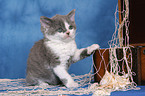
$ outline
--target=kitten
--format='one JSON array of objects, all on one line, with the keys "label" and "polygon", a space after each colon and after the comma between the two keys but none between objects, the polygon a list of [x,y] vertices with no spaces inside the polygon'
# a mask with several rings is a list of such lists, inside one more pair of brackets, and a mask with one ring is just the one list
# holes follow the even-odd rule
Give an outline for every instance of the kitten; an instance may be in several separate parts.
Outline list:
[{"label": "kitten", "polygon": [[51,18],[46,18],[48,17],[41,16],[40,20],[41,26],[41,30],[44,36],[44,38],[35,43],[31,50],[27,63],[27,72],[26,79],[27,85],[38,85],[42,83],[46,83],[52,85],[57,85],[62,84],[66,86],[67,87],[78,87],[78,85],[72,78],[67,71],[71,64],[76,62],[82,59],[91,55],[93,51],[98,49],[99,47],[99,45],[98,44],[94,44],[91,46],[86,48],[78,49],[77,48],[75,41],[76,24],[75,23],[75,9],[68,14],[66,15],[57,15]]}]

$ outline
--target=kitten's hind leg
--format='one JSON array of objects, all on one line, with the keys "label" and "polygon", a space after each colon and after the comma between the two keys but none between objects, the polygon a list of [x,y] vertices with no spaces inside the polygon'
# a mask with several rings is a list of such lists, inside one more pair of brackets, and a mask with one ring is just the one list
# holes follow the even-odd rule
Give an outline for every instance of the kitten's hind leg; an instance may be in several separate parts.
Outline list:
[{"label": "kitten's hind leg", "polygon": [[69,88],[72,87],[78,87],[79,86],[78,83],[75,82],[66,70],[67,69],[63,66],[59,65],[54,68],[54,73],[58,76],[65,86]]},{"label": "kitten's hind leg", "polygon": [[27,76],[26,79],[26,85],[29,86],[34,86],[39,84],[39,83],[36,79],[29,76]]}]

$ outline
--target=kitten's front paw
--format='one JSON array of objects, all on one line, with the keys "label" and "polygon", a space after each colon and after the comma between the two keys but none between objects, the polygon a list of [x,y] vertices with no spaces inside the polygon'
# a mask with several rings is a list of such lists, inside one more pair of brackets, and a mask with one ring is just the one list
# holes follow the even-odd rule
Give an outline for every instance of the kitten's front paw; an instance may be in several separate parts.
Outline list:
[{"label": "kitten's front paw", "polygon": [[66,84],[67,89],[68,88],[72,88],[79,87],[79,84],[73,81],[74,82],[70,82]]},{"label": "kitten's front paw", "polygon": [[94,51],[100,48],[101,47],[97,44],[95,44],[91,45],[91,46],[86,49],[88,49],[87,54],[90,54]]}]

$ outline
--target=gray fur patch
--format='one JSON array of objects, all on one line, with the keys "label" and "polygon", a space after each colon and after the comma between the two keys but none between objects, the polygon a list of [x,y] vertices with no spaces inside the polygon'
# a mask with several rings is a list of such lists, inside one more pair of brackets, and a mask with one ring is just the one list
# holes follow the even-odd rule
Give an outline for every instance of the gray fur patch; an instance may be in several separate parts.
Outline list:
[{"label": "gray fur patch", "polygon": [[83,59],[91,55],[92,54],[87,54],[87,50],[88,51],[86,48],[85,51],[84,49],[80,55],[80,59]]},{"label": "gray fur patch", "polygon": [[41,80],[46,82],[50,84],[59,84],[61,81],[59,79],[54,73],[52,69],[58,65],[60,64],[59,58],[53,53],[52,53],[50,49],[45,47],[44,42],[44,40],[39,40],[39,41],[35,43],[35,44],[32,48],[30,53],[29,56],[27,63],[27,73],[26,80],[29,85],[33,85],[38,83],[38,80]]}]

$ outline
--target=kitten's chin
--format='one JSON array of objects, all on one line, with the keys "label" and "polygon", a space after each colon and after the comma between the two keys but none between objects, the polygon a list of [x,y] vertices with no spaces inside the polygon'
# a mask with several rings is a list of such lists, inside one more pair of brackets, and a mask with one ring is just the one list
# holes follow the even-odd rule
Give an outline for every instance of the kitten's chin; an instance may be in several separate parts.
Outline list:
[{"label": "kitten's chin", "polygon": [[67,35],[65,35],[64,38],[65,39],[73,38],[71,36]]},{"label": "kitten's chin", "polygon": [[69,36],[67,37],[66,37],[61,41],[66,42],[71,42],[69,41],[75,40]]},{"label": "kitten's chin", "polygon": [[74,36],[70,35],[65,35],[64,38],[65,41],[70,41],[74,40]]}]

